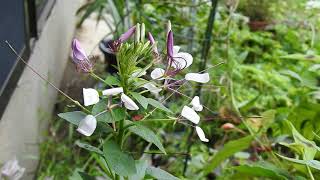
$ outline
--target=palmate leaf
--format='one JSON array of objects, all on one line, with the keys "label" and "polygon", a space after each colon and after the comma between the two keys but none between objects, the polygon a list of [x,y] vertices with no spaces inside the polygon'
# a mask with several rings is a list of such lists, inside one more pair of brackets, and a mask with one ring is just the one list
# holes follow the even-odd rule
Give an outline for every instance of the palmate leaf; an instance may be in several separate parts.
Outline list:
[{"label": "palmate leaf", "polygon": [[132,156],[126,153],[122,152],[119,146],[116,142],[112,140],[109,140],[105,142],[103,146],[103,150],[104,156],[111,169],[117,174],[119,175],[128,177],[136,173],[137,172],[136,169],[135,162]]},{"label": "palmate leaf", "polygon": [[250,145],[253,139],[253,137],[251,136],[247,136],[236,140],[230,141],[224,145],[224,147],[219,151],[218,151],[204,171],[206,175],[207,174],[211,172],[213,170],[223,161],[235,153],[243,150],[248,148]]},{"label": "palmate leaf", "polygon": [[[137,123],[133,123],[135,124],[129,127],[129,131],[139,136],[148,142],[152,143],[159,148],[159,150],[166,154],[166,152],[162,144],[156,134],[151,130],[145,126],[142,125]],[[131,123],[130,121],[129,125]]]},{"label": "palmate leaf", "polygon": [[86,114],[80,111],[72,111],[74,112],[59,113],[58,116],[63,119],[69,122],[70,123],[75,125],[78,126],[81,120],[85,118]]}]

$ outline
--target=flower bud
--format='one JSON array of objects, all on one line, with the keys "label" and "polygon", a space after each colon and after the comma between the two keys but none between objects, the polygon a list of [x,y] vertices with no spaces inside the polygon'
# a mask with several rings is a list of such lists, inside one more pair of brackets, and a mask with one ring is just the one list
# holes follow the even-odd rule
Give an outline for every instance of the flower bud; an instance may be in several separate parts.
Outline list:
[{"label": "flower bud", "polygon": [[236,127],[231,123],[226,123],[221,126],[222,129],[227,131],[228,130],[234,129]]}]

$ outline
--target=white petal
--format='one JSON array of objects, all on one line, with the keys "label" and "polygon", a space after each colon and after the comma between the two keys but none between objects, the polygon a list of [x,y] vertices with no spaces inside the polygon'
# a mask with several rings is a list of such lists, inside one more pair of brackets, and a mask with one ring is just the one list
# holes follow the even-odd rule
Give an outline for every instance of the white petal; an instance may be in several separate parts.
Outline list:
[{"label": "white petal", "polygon": [[149,83],[144,84],[143,87],[145,88],[153,94],[156,95],[160,94],[159,93],[162,89],[157,87],[157,86],[152,83],[149,82]]},{"label": "white petal", "polygon": [[107,89],[102,91],[102,94],[108,96],[116,95],[122,93],[123,93],[123,88],[121,87],[117,87],[119,88],[115,88]]},{"label": "white petal", "polygon": [[202,111],[203,110],[203,106],[201,105],[199,96],[196,96],[192,99],[191,104],[192,105],[194,110],[197,111]]},{"label": "white petal", "polygon": [[195,127],[196,129],[197,134],[201,141],[205,142],[209,142],[209,139],[206,138],[203,130],[198,126]]},{"label": "white petal", "polygon": [[0,178],[1,180],[1,175],[8,179],[17,180],[21,178],[22,177],[25,170],[25,168],[19,166],[18,161],[15,157],[14,159],[10,160],[5,163],[1,169]]},{"label": "white petal", "polygon": [[139,108],[135,102],[129,97],[123,93],[122,93],[121,97],[121,101],[123,102],[125,107],[129,110],[138,110]]},{"label": "white petal", "polygon": [[84,104],[85,106],[89,106],[95,104],[99,102],[99,96],[98,92],[94,89],[90,88],[83,88],[83,92]]},{"label": "white petal", "polygon": [[191,108],[187,106],[184,106],[181,113],[182,116],[194,123],[197,124],[199,123],[200,119],[199,115]]},{"label": "white petal", "polygon": [[81,120],[77,129],[78,132],[86,136],[91,136],[95,130],[97,125],[97,123],[96,118],[92,115],[88,115],[83,119]]},{"label": "white petal", "polygon": [[179,52],[180,48],[180,46],[173,46],[173,55],[177,54]]},{"label": "white petal", "polygon": [[205,83],[209,82],[210,78],[208,73],[202,73],[204,74],[196,73],[188,73],[185,75],[185,79],[189,81],[193,81],[201,83]]},{"label": "white petal", "polygon": [[162,77],[163,77],[163,76],[165,72],[165,70],[160,68],[155,68],[151,73],[151,78],[154,79],[158,79]]},{"label": "white petal", "polygon": [[174,54],[173,60],[174,58],[175,63],[171,63],[173,64],[171,66],[177,69],[178,68],[185,68],[189,67],[192,63],[193,62],[193,58],[191,54],[184,52],[179,52],[181,53]]}]

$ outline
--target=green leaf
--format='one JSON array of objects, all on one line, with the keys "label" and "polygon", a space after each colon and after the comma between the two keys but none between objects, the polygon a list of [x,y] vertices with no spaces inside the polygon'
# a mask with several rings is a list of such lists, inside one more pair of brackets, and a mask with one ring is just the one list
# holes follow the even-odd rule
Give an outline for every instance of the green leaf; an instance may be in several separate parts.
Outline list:
[{"label": "green leaf", "polygon": [[144,109],[147,109],[148,105],[148,99],[138,93],[134,92],[131,92],[131,94],[133,97],[135,99],[139,102]]},{"label": "green leaf", "polygon": [[274,122],[276,111],[274,110],[269,110],[267,111],[266,111],[261,114],[262,118],[261,119],[262,123],[262,127],[260,132],[266,132],[267,130]]},{"label": "green leaf", "polygon": [[107,77],[104,81],[104,82],[110,86],[116,85],[119,86],[120,84],[120,82],[118,78],[114,76],[110,75],[108,76]]},{"label": "green leaf", "polygon": [[136,173],[137,172],[136,169],[135,162],[132,156],[121,151],[121,150],[118,144],[116,144],[116,142],[112,140],[109,140],[105,142],[103,146],[103,150],[104,156],[111,169],[117,174],[123,176],[130,176]]},{"label": "green leaf", "polygon": [[92,115],[97,115],[96,118],[98,122],[103,122],[110,123],[122,120],[124,119],[126,114],[125,115],[125,110],[122,108],[115,108],[110,111],[106,111],[107,107],[107,104],[103,101],[99,101],[98,103],[94,105],[92,111]]},{"label": "green leaf", "polygon": [[112,123],[113,122],[119,121],[124,119],[126,115],[126,113],[125,109],[121,108],[116,108],[112,109],[111,114],[113,119]]},{"label": "green leaf", "polygon": [[158,101],[155,100],[150,98],[147,98],[148,102],[148,104],[149,104],[153,106],[166,112],[172,113],[172,111],[164,106],[163,104]]},{"label": "green leaf", "polygon": [[223,161],[228,158],[235,153],[243,150],[248,148],[250,145],[253,138],[252,136],[247,136],[236,140],[230,141],[224,145],[224,147],[219,151],[218,151],[209,164],[205,170],[205,174],[207,174],[211,172],[213,170]]},{"label": "green leaf", "polygon": [[93,146],[89,144],[84,142],[80,142],[78,139],[75,143],[76,145],[82,148],[92,152],[99,153],[97,154],[103,155],[103,153],[100,149]]},{"label": "green leaf", "polygon": [[279,154],[276,154],[280,157],[286,160],[299,164],[307,165],[308,166],[314,168],[318,170],[320,170],[320,161],[314,160],[303,160],[291,158],[283,156]]},{"label": "green leaf", "polygon": [[281,58],[286,59],[302,60],[307,61],[320,61],[320,56],[318,55],[313,55],[297,54],[289,54],[291,55],[281,56]]},{"label": "green leaf", "polygon": [[95,130],[95,133],[104,133],[108,134],[114,132],[114,131],[110,125],[104,122],[98,121],[97,124],[97,126]]},{"label": "green leaf", "polygon": [[148,161],[146,160],[140,159],[142,160],[136,160],[135,163],[137,169],[137,173],[133,175],[132,174],[129,178],[129,180],[140,180],[144,179],[146,170],[148,166]]},{"label": "green leaf", "polygon": [[156,179],[161,180],[178,180],[180,179],[163,170],[159,168],[152,167],[148,167],[146,170],[146,174],[150,175],[151,176]]},{"label": "green leaf", "polygon": [[71,177],[70,176],[69,180],[95,180],[95,178],[83,172],[79,169],[76,169],[73,173]]},{"label": "green leaf", "polygon": [[85,118],[86,114],[80,111],[72,111],[74,112],[59,113],[58,116],[63,119],[73,124],[78,126],[81,120]]},{"label": "green leaf", "polygon": [[139,136],[148,142],[152,143],[158,147],[160,151],[162,151],[165,155],[166,153],[166,152],[162,144],[155,133],[151,130],[145,126],[135,123],[134,124],[134,125],[129,127],[129,130],[133,133]]},{"label": "green leaf", "polygon": [[234,167],[233,170],[234,168],[237,172],[242,173],[247,176],[249,175],[255,177],[266,177],[274,179],[289,179],[289,173],[269,163],[265,162],[257,162],[259,163],[247,164],[243,165]]},{"label": "green leaf", "polygon": [[302,77],[301,79],[300,75],[293,71],[289,70],[284,70],[280,72],[280,73],[291,77],[301,82],[302,82]]},{"label": "green leaf", "polygon": [[[314,157],[317,151],[320,151],[320,149],[316,144],[314,141],[311,141],[302,136],[295,128],[291,122],[287,121],[285,122],[288,122],[291,128],[292,134],[295,141],[295,143],[302,145],[304,148],[304,156],[305,160],[312,160]],[[300,155],[302,155],[301,153]]]}]

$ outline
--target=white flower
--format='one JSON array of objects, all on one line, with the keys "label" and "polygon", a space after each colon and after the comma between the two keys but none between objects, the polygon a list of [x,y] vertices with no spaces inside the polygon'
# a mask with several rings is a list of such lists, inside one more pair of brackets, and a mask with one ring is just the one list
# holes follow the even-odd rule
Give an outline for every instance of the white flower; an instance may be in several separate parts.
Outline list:
[{"label": "white flower", "polygon": [[99,96],[98,92],[94,89],[90,88],[83,88],[83,92],[84,104],[85,106],[89,106],[95,104],[99,102]]},{"label": "white flower", "polygon": [[203,110],[203,106],[201,105],[199,96],[196,96],[192,99],[191,104],[192,105],[194,110],[197,111],[202,111]]},{"label": "white flower", "polygon": [[173,54],[177,54],[179,52],[180,48],[180,46],[173,46]]},{"label": "white flower", "polygon": [[138,110],[139,108],[135,102],[129,97],[123,93],[121,95],[121,100],[124,104],[125,107],[129,110]]},{"label": "white flower", "polygon": [[162,77],[163,77],[165,72],[165,70],[160,68],[155,68],[151,73],[151,78],[153,79],[157,79],[162,80],[161,76]]},{"label": "white flower", "polygon": [[182,110],[181,115],[182,116],[194,123],[197,124],[198,124],[200,120],[200,116],[191,108],[187,106],[184,106]]},{"label": "white flower", "polygon": [[102,91],[102,94],[108,96],[116,95],[122,93],[123,93],[123,88],[121,87],[117,87],[119,88],[115,88],[107,89]]},{"label": "white flower", "polygon": [[92,115],[89,115],[85,116],[85,118],[81,120],[78,126],[77,131],[82,134],[86,136],[91,136],[95,130],[97,125],[97,121],[95,117]]},{"label": "white flower", "polygon": [[1,169],[0,180],[2,176],[3,177],[6,179],[11,180],[18,180],[22,178],[24,171],[25,173],[25,168],[19,166],[18,162],[19,161],[15,158],[11,160],[6,162]]},{"label": "white flower", "polygon": [[185,79],[189,81],[193,81],[201,83],[205,83],[209,82],[210,78],[208,73],[202,73],[204,74],[196,73],[188,73],[185,75]]},{"label": "white flower", "polygon": [[180,48],[179,46],[174,46],[173,49],[173,59],[175,63],[172,63],[171,66],[176,69],[179,68],[186,68],[190,66],[193,62],[193,58],[191,54],[184,52],[179,52]]},{"label": "white flower", "polygon": [[145,84],[142,86],[153,94],[155,95],[159,95],[159,93],[162,89],[157,87],[157,86],[152,83],[150,83],[150,82]]},{"label": "white flower", "polygon": [[306,8],[307,10],[314,9],[320,9],[320,1],[318,0],[311,0],[306,3]]},{"label": "white flower", "polygon": [[201,141],[205,142],[209,142],[209,139],[206,138],[203,130],[198,126],[195,127],[198,137],[199,137]]}]

